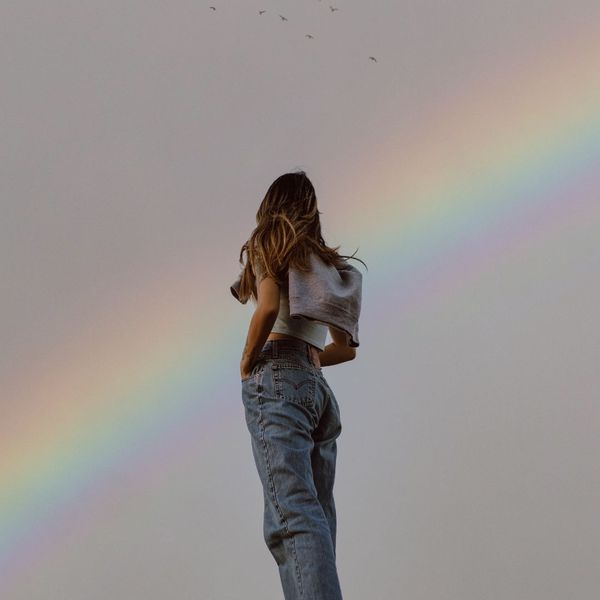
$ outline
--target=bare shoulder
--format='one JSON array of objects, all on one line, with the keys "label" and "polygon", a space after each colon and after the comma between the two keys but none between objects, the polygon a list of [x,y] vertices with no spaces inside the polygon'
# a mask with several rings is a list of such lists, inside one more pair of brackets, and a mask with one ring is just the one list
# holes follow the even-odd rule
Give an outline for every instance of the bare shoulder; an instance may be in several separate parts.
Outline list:
[{"label": "bare shoulder", "polygon": [[257,286],[258,306],[262,309],[266,310],[270,312],[278,313],[280,305],[280,288],[276,281],[267,275],[265,274],[259,279]]}]

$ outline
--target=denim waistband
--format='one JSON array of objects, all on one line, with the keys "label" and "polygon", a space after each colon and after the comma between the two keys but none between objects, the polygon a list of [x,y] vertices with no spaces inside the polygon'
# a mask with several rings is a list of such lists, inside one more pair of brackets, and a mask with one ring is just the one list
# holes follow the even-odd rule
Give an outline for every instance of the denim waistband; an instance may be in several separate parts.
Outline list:
[{"label": "denim waistband", "polygon": [[260,352],[260,357],[273,359],[282,358],[291,358],[312,365],[311,354],[311,344],[303,340],[297,339],[284,338],[273,340],[267,340]]}]

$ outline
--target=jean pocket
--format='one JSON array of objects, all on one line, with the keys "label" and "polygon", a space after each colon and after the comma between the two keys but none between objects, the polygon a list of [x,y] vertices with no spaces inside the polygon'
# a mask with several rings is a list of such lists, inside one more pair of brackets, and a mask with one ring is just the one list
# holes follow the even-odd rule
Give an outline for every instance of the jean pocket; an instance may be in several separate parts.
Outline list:
[{"label": "jean pocket", "polygon": [[316,375],[312,372],[300,367],[290,366],[281,366],[273,370],[273,379],[275,390],[275,395],[280,399],[301,404],[308,407],[313,408],[315,403],[316,385]]},{"label": "jean pocket", "polygon": [[254,365],[249,376],[241,379],[241,383],[243,384],[257,377],[265,369],[266,363],[265,361],[257,361]]}]

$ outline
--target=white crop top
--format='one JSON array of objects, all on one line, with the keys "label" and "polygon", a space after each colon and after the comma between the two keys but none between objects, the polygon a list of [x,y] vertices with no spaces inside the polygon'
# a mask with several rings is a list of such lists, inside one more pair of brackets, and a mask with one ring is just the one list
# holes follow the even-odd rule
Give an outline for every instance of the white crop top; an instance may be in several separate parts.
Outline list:
[{"label": "white crop top", "polygon": [[[319,321],[302,317],[290,318],[289,299],[288,290],[282,286],[280,288],[280,309],[276,320],[272,328],[271,332],[282,333],[290,335],[301,339],[317,347],[320,351],[324,351],[328,329],[327,325]],[[257,265],[255,274],[257,285],[262,278],[264,273],[262,269]]]}]

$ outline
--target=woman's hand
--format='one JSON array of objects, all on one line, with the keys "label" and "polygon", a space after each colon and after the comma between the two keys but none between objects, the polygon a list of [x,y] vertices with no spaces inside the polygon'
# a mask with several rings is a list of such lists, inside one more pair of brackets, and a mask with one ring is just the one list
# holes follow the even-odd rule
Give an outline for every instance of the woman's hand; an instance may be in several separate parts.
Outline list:
[{"label": "woman's hand", "polygon": [[[278,312],[270,308],[269,303],[264,305],[265,299],[265,295],[259,293],[259,303],[252,316],[240,363],[240,373],[242,379],[249,377],[253,368],[260,358],[260,353],[277,318]],[[269,286],[268,282],[273,281],[268,278],[264,278],[261,282],[261,289]]]},{"label": "woman's hand", "polygon": [[240,364],[240,376],[242,380],[250,376],[254,365],[250,361],[247,357],[242,357]]}]

